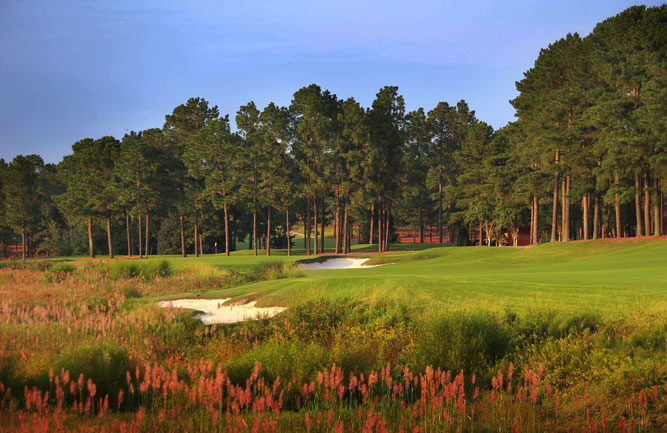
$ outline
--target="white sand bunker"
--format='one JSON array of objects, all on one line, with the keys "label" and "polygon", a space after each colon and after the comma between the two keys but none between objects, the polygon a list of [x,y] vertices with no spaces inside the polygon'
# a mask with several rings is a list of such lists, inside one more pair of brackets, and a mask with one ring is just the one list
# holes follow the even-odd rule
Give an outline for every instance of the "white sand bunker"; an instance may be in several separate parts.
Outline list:
[{"label": "white sand bunker", "polygon": [[232,323],[261,318],[266,318],[271,317],[285,310],[283,307],[273,307],[263,308],[255,307],[256,301],[240,305],[222,305],[232,298],[224,298],[222,299],[184,299],[158,302],[158,306],[172,308],[182,308],[202,311],[204,313],[197,316],[204,324]]},{"label": "white sand bunker", "polygon": [[331,258],[320,262],[303,263],[299,265],[300,269],[310,270],[323,269],[354,269],[375,267],[383,265],[362,265],[370,259],[366,258]]}]

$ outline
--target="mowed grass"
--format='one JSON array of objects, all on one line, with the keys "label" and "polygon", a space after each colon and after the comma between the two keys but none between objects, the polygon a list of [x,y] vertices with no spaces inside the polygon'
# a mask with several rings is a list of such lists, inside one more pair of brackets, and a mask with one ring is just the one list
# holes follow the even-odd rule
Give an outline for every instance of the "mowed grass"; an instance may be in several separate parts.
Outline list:
[{"label": "mowed grass", "polygon": [[[634,241],[615,242],[582,242],[547,244],[532,248],[460,247],[435,247],[412,252],[398,252],[379,255],[367,254],[373,264],[393,263],[374,268],[337,270],[304,270],[299,277],[264,281],[195,294],[208,297],[256,298],[259,306],[279,305],[288,306],[313,299],[369,301],[381,300],[421,306],[425,309],[433,309],[510,311],[521,312],[549,310],[565,312],[626,312],[630,309],[650,310],[667,308],[667,240]],[[224,269],[246,270],[263,263],[293,263],[305,257],[299,256],[253,256],[242,251],[229,256],[212,256],[166,259],[177,269],[199,262]],[[355,249],[362,257],[371,247],[360,246]],[[393,249],[407,249],[411,244],[397,244]],[[182,296],[194,296],[194,293],[184,292]]]}]

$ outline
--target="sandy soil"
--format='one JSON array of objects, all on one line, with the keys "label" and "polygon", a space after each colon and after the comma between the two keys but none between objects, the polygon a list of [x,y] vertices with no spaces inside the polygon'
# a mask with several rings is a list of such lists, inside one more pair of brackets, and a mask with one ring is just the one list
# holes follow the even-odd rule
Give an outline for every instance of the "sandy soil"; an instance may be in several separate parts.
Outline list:
[{"label": "sandy soil", "polygon": [[225,298],[221,299],[186,299],[158,302],[158,306],[170,308],[183,308],[202,311],[204,313],[197,316],[205,324],[228,323],[232,323],[260,318],[273,316],[285,310],[283,307],[271,307],[263,308],[255,307],[256,301],[253,301],[246,304],[238,305],[231,304],[222,305],[231,298]]},{"label": "sandy soil", "polygon": [[321,262],[305,263],[299,265],[300,269],[308,270],[323,269],[354,269],[374,267],[383,265],[369,265],[365,266],[362,264],[371,259],[365,258],[332,258]]}]

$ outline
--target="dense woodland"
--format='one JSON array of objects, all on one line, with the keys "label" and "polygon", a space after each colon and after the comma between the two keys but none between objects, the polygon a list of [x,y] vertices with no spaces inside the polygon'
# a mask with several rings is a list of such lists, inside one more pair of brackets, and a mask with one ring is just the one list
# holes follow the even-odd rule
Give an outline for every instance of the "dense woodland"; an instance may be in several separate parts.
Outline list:
[{"label": "dense woodland", "polygon": [[232,131],[229,117],[203,98],[192,98],[166,115],[163,126],[127,134],[120,140],[110,137],[80,139],[58,165],[44,163],[38,155],[18,156],[9,163],[1,161],[0,242],[7,257],[9,245],[23,245],[23,255],[118,254],[198,254],[237,250],[237,242],[249,239],[250,249],[292,248],[293,242],[287,235],[296,221],[304,231],[303,246],[309,254],[323,251],[324,228],[333,226],[337,252],[349,252],[352,233],[384,250],[396,237],[396,227],[413,227],[423,243],[425,226],[437,226],[439,240],[468,245],[473,231],[482,233],[485,246],[500,243],[501,234],[516,242],[520,231],[529,231],[531,243],[663,234],[667,177],[667,5],[651,8],[635,6],[597,25],[590,35],[569,34],[540,51],[534,65],[516,85],[519,95],[512,101],[517,119],[497,131],[478,118],[465,101],[406,112],[405,103],[397,87],[382,87],[369,108],[363,107],[352,97],[344,99],[313,84],[296,91],[288,108],[271,103],[262,109],[250,101],[235,113],[236,131]]}]

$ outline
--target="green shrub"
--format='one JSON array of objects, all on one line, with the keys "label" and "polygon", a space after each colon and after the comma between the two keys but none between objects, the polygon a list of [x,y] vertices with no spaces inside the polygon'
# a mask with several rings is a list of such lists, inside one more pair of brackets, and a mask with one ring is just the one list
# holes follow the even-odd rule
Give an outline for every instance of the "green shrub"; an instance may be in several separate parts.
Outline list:
[{"label": "green shrub", "polygon": [[367,375],[373,370],[378,371],[389,362],[397,371],[406,364],[405,358],[414,356],[411,352],[410,334],[407,329],[400,327],[378,327],[371,329],[358,325],[344,325],[334,337],[334,341],[330,350],[332,358],[332,362],[341,367],[345,375],[363,373]]},{"label": "green shrub", "polygon": [[248,274],[255,280],[270,280],[290,278],[295,278],[304,275],[301,273],[295,265],[278,262],[263,262],[252,268]]},{"label": "green shrub", "polygon": [[171,268],[167,260],[127,261],[116,260],[109,262],[105,262],[101,264],[92,265],[92,270],[98,272],[101,276],[112,280],[140,278],[146,281],[150,281],[156,278],[166,277],[171,275]]},{"label": "green shrub", "polygon": [[423,371],[428,364],[457,374],[461,369],[469,374],[474,373],[483,378],[491,377],[495,364],[509,352],[511,340],[509,330],[495,316],[484,314],[454,313],[434,316],[426,320],[423,330],[416,335],[416,371]]},{"label": "green shrub", "polygon": [[51,266],[49,270],[46,272],[45,277],[48,282],[60,282],[66,279],[69,274],[73,273],[77,268],[67,263],[56,263],[55,265]]},{"label": "green shrub", "polygon": [[594,313],[582,313],[565,318],[559,322],[554,322],[550,330],[550,335],[555,336],[563,336],[571,334],[578,334],[584,332],[585,330],[596,333],[602,321],[601,315]]},{"label": "green shrub", "polygon": [[330,366],[329,351],[321,345],[314,343],[306,343],[296,340],[284,341],[273,339],[248,351],[239,357],[226,363],[225,368],[233,383],[243,383],[252,373],[256,363],[262,363],[262,376],[272,381],[279,377],[284,381],[288,381],[294,376],[297,380],[297,384],[314,379],[318,371]]},{"label": "green shrub", "polygon": [[85,380],[91,379],[96,386],[96,398],[103,397],[108,394],[110,403],[114,402],[119,389],[123,389],[127,371],[134,371],[135,365],[125,349],[110,341],[88,341],[66,348],[61,354],[56,364],[55,372],[61,369],[69,371],[71,379],[76,381],[81,373]]}]

